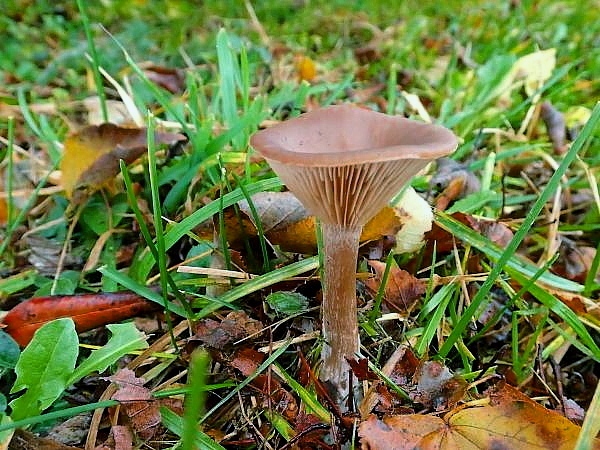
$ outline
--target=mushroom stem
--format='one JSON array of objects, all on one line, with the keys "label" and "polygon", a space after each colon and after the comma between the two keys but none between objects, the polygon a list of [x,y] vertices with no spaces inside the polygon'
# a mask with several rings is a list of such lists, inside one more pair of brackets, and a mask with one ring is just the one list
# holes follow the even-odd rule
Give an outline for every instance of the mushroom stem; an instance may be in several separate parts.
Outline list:
[{"label": "mushroom stem", "polygon": [[320,375],[321,381],[328,381],[337,388],[341,400],[349,393],[348,378],[349,366],[346,359],[354,356],[359,350],[360,345],[357,318],[356,289],[356,270],[359,242],[362,226],[345,226],[337,224],[322,223],[325,259],[324,288],[322,327],[324,346],[322,353],[322,365]]}]

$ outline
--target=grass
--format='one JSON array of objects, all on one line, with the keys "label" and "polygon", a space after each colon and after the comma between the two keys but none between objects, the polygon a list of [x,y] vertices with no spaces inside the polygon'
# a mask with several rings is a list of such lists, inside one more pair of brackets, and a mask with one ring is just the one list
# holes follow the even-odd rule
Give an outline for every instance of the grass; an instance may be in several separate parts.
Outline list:
[{"label": "grass", "polygon": [[[377,293],[370,294],[359,280],[364,351],[371,367],[404,405],[413,407],[404,390],[382,368],[400,344],[409,344],[422,360],[438,360],[470,381],[493,374],[515,379],[529,396],[541,395],[535,378],[547,379],[541,396],[558,390],[591,410],[583,428],[592,430],[598,402],[593,377],[598,375],[600,322],[592,306],[600,296],[597,272],[600,261],[598,180],[600,99],[600,12],[577,1],[457,2],[331,2],[266,1],[172,2],[162,10],[152,2],[35,3],[24,9],[21,2],[10,1],[0,22],[4,46],[0,72],[5,81],[0,97],[0,194],[0,308],[6,311],[20,301],[53,290],[57,295],[128,288],[170,312],[150,342],[152,352],[178,351],[179,360],[162,365],[146,355],[153,388],[191,372],[183,416],[163,407],[162,422],[182,448],[231,448],[238,441],[276,448],[303,436],[291,415],[260,387],[264,380],[279,380],[281,391],[327,425],[333,412],[307,372],[319,360],[320,340],[291,341],[319,328],[317,305],[319,255],[302,255],[272,247],[253,194],[284,189],[281,183],[248,147],[249,136],[268,120],[283,120],[311,107],[349,101],[386,112],[419,118],[424,112],[457,133],[462,142],[453,157],[481,182],[481,190],[436,213],[436,225],[455,241],[454,250],[412,255],[385,254],[389,264]],[[113,119],[110,101],[121,101],[131,122],[148,127],[148,153],[133,165],[120,167],[124,186],[90,193],[78,217],[62,192],[52,189],[66,134],[86,124],[93,113]],[[199,343],[175,332],[181,320],[203,325],[208,318],[222,324],[231,311],[260,321],[266,332],[211,349],[212,364],[193,352]],[[401,311],[401,320],[379,322],[388,309],[384,296],[393,278],[392,264],[430,278],[427,292],[414,310]],[[15,367],[3,360],[0,346],[0,376],[5,387],[0,392],[0,432],[15,426],[41,431],[61,417],[84,411],[64,397],[42,415],[8,424]],[[550,77],[528,91],[511,73],[520,56],[555,47],[557,61]],[[567,118],[572,143],[565,155],[555,155],[533,105],[548,100]],[[269,314],[264,297],[275,291],[296,290],[308,296],[312,310],[277,322]],[[514,234],[503,248],[450,213],[458,211],[508,227]],[[26,243],[28,234],[65,249],[70,261],[63,270],[32,263],[43,250]],[[556,236],[592,253],[583,273],[567,276],[568,251],[553,247]],[[180,71],[179,89],[173,93],[157,84],[146,62]],[[184,132],[189,140],[182,148],[166,149],[154,143],[155,128]],[[298,80],[297,57],[311,58],[318,76],[312,80]],[[210,276],[217,267],[257,275],[245,281]],[[106,244],[96,247],[102,233],[90,225],[94,212],[108,219]],[[236,243],[234,233],[246,219],[256,224],[256,236],[245,235]],[[247,375],[237,365],[245,352],[252,352],[256,367]],[[433,170],[413,180],[413,186],[425,196]],[[97,270],[81,271],[92,250],[99,251]],[[488,322],[480,316],[498,298],[506,299]],[[197,266],[210,275],[189,275],[176,271],[179,265]],[[460,277],[480,271],[488,276],[483,282],[464,282]],[[434,288],[434,276],[455,277],[457,281]],[[243,400],[255,395],[266,401],[245,409]],[[83,98],[97,97],[97,111],[85,109]],[[249,204],[250,218],[236,207],[244,199]],[[548,379],[551,367],[559,367],[562,379]],[[273,350],[262,359],[256,349],[271,345]],[[407,93],[417,95],[423,109],[420,113]],[[101,333],[85,337],[101,346]],[[553,203],[559,202],[562,214],[553,214]],[[567,292],[584,306],[574,307]],[[100,407],[107,406],[106,399],[94,398]],[[175,380],[161,388],[178,388]],[[252,21],[249,4],[259,21]],[[210,383],[227,383],[212,390]]]}]

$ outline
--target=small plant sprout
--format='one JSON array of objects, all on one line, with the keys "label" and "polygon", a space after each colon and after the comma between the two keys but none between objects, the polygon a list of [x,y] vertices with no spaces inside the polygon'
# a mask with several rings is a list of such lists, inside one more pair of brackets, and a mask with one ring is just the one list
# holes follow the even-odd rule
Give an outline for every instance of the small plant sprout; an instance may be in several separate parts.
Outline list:
[{"label": "small plant sprout", "polygon": [[349,393],[349,366],[346,359],[354,357],[360,347],[357,314],[356,289],[356,266],[358,255],[359,239],[363,225],[377,213],[405,184],[431,161],[450,153],[456,148],[457,140],[453,133],[442,127],[384,114],[351,105],[338,105],[319,109],[253,134],[250,144],[264,156],[273,169],[310,212],[321,221],[324,246],[324,295],[322,309],[322,336],[324,341],[320,379],[333,385],[341,401]]}]

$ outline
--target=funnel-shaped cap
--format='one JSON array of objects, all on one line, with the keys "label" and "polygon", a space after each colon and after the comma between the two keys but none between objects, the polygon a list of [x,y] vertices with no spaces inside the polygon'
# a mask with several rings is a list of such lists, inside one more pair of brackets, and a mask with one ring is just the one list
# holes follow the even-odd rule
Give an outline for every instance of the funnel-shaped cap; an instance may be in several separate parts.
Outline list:
[{"label": "funnel-shaped cap", "polygon": [[339,105],[320,109],[300,116],[254,134],[251,139],[251,145],[266,158],[273,169],[310,212],[326,223],[354,226],[363,225],[373,216],[420,170],[431,161],[450,153],[456,148],[457,140],[453,133],[440,126],[422,123],[399,117],[387,115],[349,105]]}]

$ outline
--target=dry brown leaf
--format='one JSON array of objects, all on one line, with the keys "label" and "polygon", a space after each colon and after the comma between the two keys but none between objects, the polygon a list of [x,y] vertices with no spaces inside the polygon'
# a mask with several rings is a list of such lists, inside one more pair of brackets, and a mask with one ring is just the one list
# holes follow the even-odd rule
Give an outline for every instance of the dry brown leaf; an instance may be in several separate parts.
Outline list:
[{"label": "dry brown leaf", "polygon": [[430,180],[430,187],[444,191],[437,197],[435,206],[439,210],[445,210],[452,201],[462,198],[469,194],[479,191],[481,187],[479,179],[469,170],[467,166],[449,158],[442,158],[437,161],[437,170]]},{"label": "dry brown leaf", "polygon": [[[417,299],[426,292],[426,280],[421,280],[394,265],[390,270],[385,290],[385,301],[395,309],[404,312],[412,307]],[[375,270],[375,277],[365,281],[365,285],[372,291],[376,293],[380,287],[382,278],[387,264],[374,260],[369,260],[368,263]]]},{"label": "dry brown leaf", "polygon": [[[147,151],[147,130],[143,128],[123,128],[110,123],[106,123],[98,126],[89,126],[70,136],[64,141],[64,152],[61,164],[61,184],[67,196],[71,198],[75,189],[86,187],[96,189],[110,181],[119,173],[119,160],[123,159],[128,164],[134,161]],[[187,139],[183,134],[175,133],[157,132],[155,136],[155,144],[172,144],[185,141]]]},{"label": "dry brown leaf", "polygon": [[232,311],[220,322],[210,319],[206,319],[199,322],[195,329],[195,334],[192,340],[199,340],[208,346],[217,349],[222,349],[228,345],[246,337],[259,333],[263,328],[262,324],[258,321],[250,318],[244,311]]},{"label": "dry brown leaf", "polygon": [[149,389],[144,386],[145,380],[142,378],[138,378],[132,370],[124,368],[120,370],[114,375],[106,379],[118,385],[118,389],[111,398],[120,402],[122,409],[128,417],[132,427],[142,439],[149,439],[156,433],[157,427],[161,422],[161,418],[158,403],[154,401]]},{"label": "dry brown leaf", "polygon": [[[511,386],[504,384],[489,391],[489,403],[483,405],[464,408],[456,408],[442,418],[430,415],[413,415],[389,416],[381,420],[374,415],[360,425],[361,448],[365,450],[405,450],[417,448],[424,450],[429,450],[512,449],[545,449],[568,450],[573,449],[581,428],[558,413],[548,410],[530,399]],[[598,440],[594,448],[600,448]]]},{"label": "dry brown leaf", "polygon": [[151,65],[143,66],[143,72],[149,80],[161,87],[174,94],[182,93],[185,88],[185,74],[180,70],[161,66]]},{"label": "dry brown leaf", "polygon": [[[559,248],[560,257],[558,262],[552,269],[554,272],[568,279],[579,282],[585,282],[586,278],[591,267],[596,254],[596,248],[588,246],[578,245],[573,241],[563,239]],[[595,276],[596,280],[600,274],[596,272]]]}]

